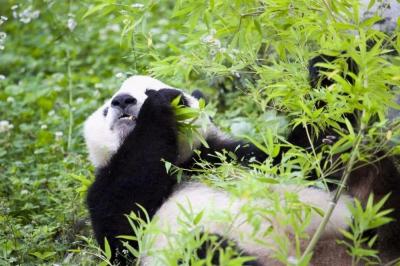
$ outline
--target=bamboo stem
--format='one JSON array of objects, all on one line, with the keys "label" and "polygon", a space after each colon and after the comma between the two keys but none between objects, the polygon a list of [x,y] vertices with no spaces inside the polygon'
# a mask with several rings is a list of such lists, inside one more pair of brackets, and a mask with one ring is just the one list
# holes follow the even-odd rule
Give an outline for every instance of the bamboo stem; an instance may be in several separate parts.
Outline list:
[{"label": "bamboo stem", "polygon": [[[312,252],[320,238],[333,212],[346,184],[355,164],[360,145],[364,135],[365,126],[362,122],[359,133],[356,137],[357,138],[353,146],[351,153],[350,159],[346,167],[334,196],[330,202],[329,207],[324,216],[319,226],[313,236],[302,256],[301,261],[305,260],[306,257]],[[363,121],[363,119],[360,120]]]}]

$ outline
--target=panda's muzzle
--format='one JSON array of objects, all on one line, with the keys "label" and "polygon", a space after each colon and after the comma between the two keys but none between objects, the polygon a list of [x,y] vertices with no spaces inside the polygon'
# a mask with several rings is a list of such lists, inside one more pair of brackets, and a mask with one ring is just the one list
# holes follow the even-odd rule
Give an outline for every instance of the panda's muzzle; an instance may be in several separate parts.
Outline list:
[{"label": "panda's muzzle", "polygon": [[121,115],[117,118],[120,120],[132,120],[132,121],[136,120],[136,116],[132,114],[131,109],[132,111],[134,105],[136,105],[137,101],[135,98],[130,95],[125,93],[122,93],[117,95],[112,99],[111,103],[111,107],[116,109],[120,111]]}]

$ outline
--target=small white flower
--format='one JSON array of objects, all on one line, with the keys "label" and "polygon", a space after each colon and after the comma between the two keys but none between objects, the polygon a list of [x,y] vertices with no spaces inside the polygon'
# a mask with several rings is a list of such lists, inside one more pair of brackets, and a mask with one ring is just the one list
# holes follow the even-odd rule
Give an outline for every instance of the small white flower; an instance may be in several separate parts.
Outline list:
[{"label": "small white flower", "polygon": [[48,128],[46,124],[42,124],[44,125],[41,125],[41,129],[44,130]]},{"label": "small white flower", "polygon": [[205,35],[207,36],[203,36],[201,39],[201,41],[205,43],[209,43],[213,42],[214,38],[214,36],[212,35]]},{"label": "small white flower", "polygon": [[80,97],[76,99],[76,103],[79,104],[83,102],[85,100],[81,97]]},{"label": "small white flower", "polygon": [[5,38],[6,40],[7,34],[5,32],[0,32],[0,42],[4,42]]},{"label": "small white flower", "polygon": [[6,132],[13,128],[13,126],[9,121],[5,120],[1,120],[0,123],[0,133]]},{"label": "small white flower", "polygon": [[239,72],[235,71],[230,72],[237,78],[240,78],[241,77]]},{"label": "small white flower", "polygon": [[163,18],[159,20],[158,23],[160,25],[166,25],[170,22],[168,21],[170,20]]},{"label": "small white flower", "polygon": [[40,14],[40,11],[38,10],[36,10],[31,13],[31,18],[34,19],[38,18]]},{"label": "small white flower", "polygon": [[55,137],[56,141],[60,141],[61,140],[63,136],[63,132],[59,131],[58,131],[56,132],[55,133]]},{"label": "small white flower", "polygon": [[0,45],[0,50],[4,50],[5,47],[2,45]]},{"label": "small white flower", "polygon": [[213,45],[217,47],[218,48],[222,47],[221,46],[221,44],[220,40],[216,39],[215,39],[213,43]]},{"label": "small white flower", "polygon": [[167,42],[168,38],[168,35],[166,34],[164,34],[160,36],[160,41],[163,42]]},{"label": "small white flower", "polygon": [[7,97],[6,101],[10,103],[16,102],[14,101],[16,100],[12,97],[11,96]]},{"label": "small white flower", "polygon": [[298,259],[292,256],[288,257],[288,263],[291,265],[298,265],[299,262]]},{"label": "small white flower", "polygon": [[0,75],[0,80],[5,80],[6,78],[7,77],[1,74]]},{"label": "small white flower", "polygon": [[29,191],[25,189],[21,190],[20,194],[23,195],[25,195],[29,193]]},{"label": "small white flower", "polygon": [[48,116],[54,116],[55,115],[55,111],[53,110],[52,110],[48,112]]},{"label": "small white flower", "polygon": [[105,86],[101,83],[97,83],[93,86],[97,89],[99,89],[104,87]]},{"label": "small white flower", "polygon": [[30,22],[34,19],[38,18],[40,14],[40,11],[38,10],[32,10],[32,6],[29,6],[28,8],[22,11],[19,15],[15,12],[15,15],[13,11],[13,16],[15,17],[19,17],[19,19],[21,22],[26,24]]},{"label": "small white flower", "polygon": [[14,10],[18,8],[18,5],[13,5],[11,8],[11,10]]},{"label": "small white flower", "polygon": [[152,28],[151,30],[150,28],[150,33],[154,35],[157,35],[161,33],[163,31],[159,28]]},{"label": "small white flower", "polygon": [[116,78],[120,78],[121,79],[125,77],[125,74],[120,72],[115,75]]},{"label": "small white flower", "polygon": [[112,32],[116,32],[116,33],[121,31],[121,28],[119,24],[111,24],[109,25],[105,28],[108,28],[106,29]]},{"label": "small white flower", "polygon": [[0,16],[0,25],[1,25],[6,21],[8,20],[8,17],[4,16]]},{"label": "small white flower", "polygon": [[72,31],[76,28],[77,24],[77,23],[73,18],[69,18],[67,22],[67,26],[70,31]]},{"label": "small white flower", "polygon": [[144,7],[144,4],[139,3],[135,3],[130,6],[133,8],[135,8],[140,9]]}]

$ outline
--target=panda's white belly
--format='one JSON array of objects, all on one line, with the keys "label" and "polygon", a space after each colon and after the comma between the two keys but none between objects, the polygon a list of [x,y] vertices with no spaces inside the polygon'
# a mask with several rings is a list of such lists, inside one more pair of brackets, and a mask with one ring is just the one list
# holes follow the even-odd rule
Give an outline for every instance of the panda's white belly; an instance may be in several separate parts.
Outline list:
[{"label": "panda's white belly", "polygon": [[[275,217],[265,217],[256,232],[254,226],[248,223],[245,209],[248,204],[252,205],[251,209],[258,208],[271,208],[271,202],[261,200],[253,201],[236,198],[226,192],[198,183],[189,183],[182,186],[162,205],[153,218],[153,224],[163,232],[156,235],[148,236],[148,242],[153,241],[148,254],[142,257],[142,265],[150,266],[165,265],[161,258],[162,250],[174,249],[180,237],[174,237],[181,234],[181,230],[188,230],[188,226],[183,226],[182,223],[192,223],[196,218],[201,217],[193,227],[201,228],[201,231],[222,236],[234,241],[240,249],[253,256],[257,257],[258,261],[264,265],[273,265],[277,262],[270,258],[273,249],[278,247],[270,235],[260,238],[267,229],[273,226],[275,234],[286,234],[290,236],[292,229],[284,228],[276,222]],[[291,191],[297,193],[300,201],[307,203],[323,210],[327,209],[330,199],[330,194],[317,189],[292,186],[274,186],[273,190],[278,192]],[[347,197],[342,197],[335,210],[323,236],[325,239],[338,237],[338,229],[346,229],[346,222],[351,215],[345,206],[351,200]],[[318,214],[314,213],[306,231],[309,235],[313,234],[322,219]],[[187,215],[182,212],[182,208],[188,211]],[[293,245],[293,250],[288,252],[294,254],[295,250]]]}]

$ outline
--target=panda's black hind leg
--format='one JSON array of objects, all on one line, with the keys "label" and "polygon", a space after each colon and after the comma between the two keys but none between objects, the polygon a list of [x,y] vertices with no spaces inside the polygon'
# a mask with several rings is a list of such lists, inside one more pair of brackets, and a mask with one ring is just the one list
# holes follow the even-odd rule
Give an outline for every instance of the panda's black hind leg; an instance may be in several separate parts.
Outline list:
[{"label": "panda's black hind leg", "polygon": [[[209,253],[212,253],[211,261],[212,265],[220,265],[220,257],[222,252],[227,253],[228,249],[233,249],[234,255],[230,258],[233,259],[239,257],[250,257],[251,255],[245,253],[238,247],[234,241],[226,239],[220,235],[216,234],[208,234],[205,240],[201,245],[196,251],[198,259],[203,259],[207,258]],[[254,259],[244,262],[243,265],[245,266],[262,266]],[[204,236],[204,234],[200,234],[200,238]]]}]

